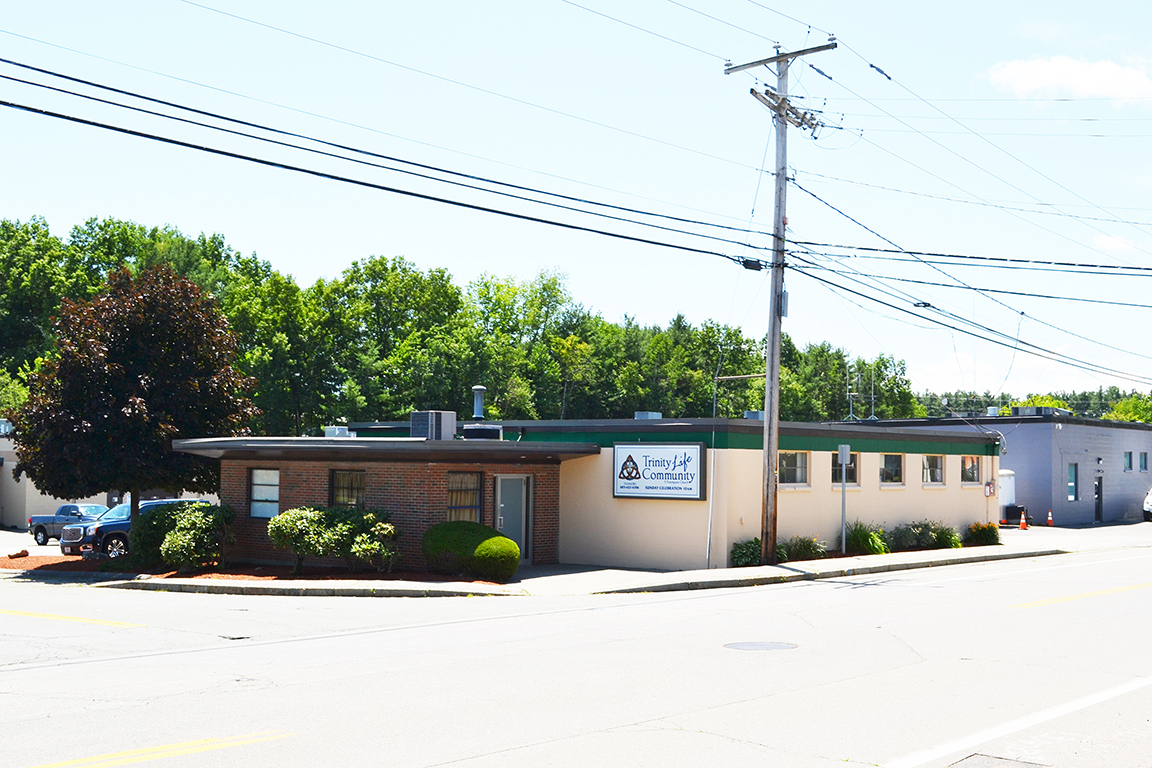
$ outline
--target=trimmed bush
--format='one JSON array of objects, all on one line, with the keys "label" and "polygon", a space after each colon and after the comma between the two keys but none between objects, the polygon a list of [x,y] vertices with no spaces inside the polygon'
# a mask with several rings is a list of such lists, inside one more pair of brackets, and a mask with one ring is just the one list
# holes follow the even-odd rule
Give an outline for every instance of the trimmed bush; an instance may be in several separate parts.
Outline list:
[{"label": "trimmed bush", "polygon": [[733,567],[742,567],[757,566],[760,564],[761,548],[761,542],[759,537],[734,543],[730,555],[731,562]]},{"label": "trimmed bush", "polygon": [[309,507],[287,510],[268,521],[268,535],[277,547],[291,549],[295,557],[293,574],[300,575],[306,557],[342,556],[351,571],[366,564],[379,570],[390,570],[397,553],[392,542],[398,534],[385,510],[367,510],[345,507]]},{"label": "trimmed bush", "polygon": [[996,545],[1000,544],[999,526],[995,523],[974,523],[968,527],[963,542],[965,546],[975,546]]},{"label": "trimmed bush", "polygon": [[877,525],[862,522],[858,520],[847,525],[846,532],[846,552],[849,556],[879,554],[888,554],[890,550],[882,529]]},{"label": "trimmed bush", "polygon": [[177,566],[178,570],[186,571],[224,561],[227,548],[234,538],[229,528],[235,516],[227,505],[198,505],[178,511],[174,528],[167,533],[159,549],[164,562]]},{"label": "trimmed bush", "polygon": [[305,507],[287,510],[270,519],[268,523],[268,536],[277,547],[291,549],[295,557],[293,573],[297,575],[301,573],[304,561],[307,556],[322,557],[330,552],[332,545],[332,537],[326,524],[324,512],[316,509]]},{"label": "trimmed bush", "polygon": [[825,543],[819,541],[814,537],[795,536],[777,543],[777,561],[781,563],[791,561],[795,562],[827,558],[827,548]]},{"label": "trimmed bush", "polygon": [[489,526],[469,521],[450,521],[430,527],[422,539],[421,548],[430,568],[436,572],[452,575],[462,574],[505,583],[515,575],[520,559],[520,551],[516,543]]}]

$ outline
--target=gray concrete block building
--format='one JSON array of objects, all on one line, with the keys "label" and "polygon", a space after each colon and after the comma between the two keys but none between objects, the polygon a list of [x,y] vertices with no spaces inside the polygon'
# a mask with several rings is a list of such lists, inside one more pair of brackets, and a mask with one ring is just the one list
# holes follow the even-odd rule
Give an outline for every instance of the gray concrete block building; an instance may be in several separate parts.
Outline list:
[{"label": "gray concrete block building", "polygon": [[1050,509],[1056,525],[1079,525],[1097,522],[1136,521],[1143,519],[1143,500],[1152,486],[1149,457],[1152,452],[1152,425],[1077,417],[1064,409],[1043,407],[1014,409],[1011,416],[953,416],[945,418],[879,421],[883,425],[1001,435],[1000,469],[1015,472],[1016,503],[1027,507],[1034,523],[1045,523]]}]

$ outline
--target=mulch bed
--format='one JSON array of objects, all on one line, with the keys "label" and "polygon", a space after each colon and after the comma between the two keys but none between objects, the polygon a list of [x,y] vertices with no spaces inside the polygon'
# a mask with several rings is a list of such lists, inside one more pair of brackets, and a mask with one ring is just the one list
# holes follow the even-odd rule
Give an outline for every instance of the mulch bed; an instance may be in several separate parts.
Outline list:
[{"label": "mulch bed", "polygon": [[[455,578],[427,572],[397,571],[389,573],[381,573],[373,571],[359,572],[329,568],[304,566],[302,575],[296,576],[291,573],[292,567],[288,565],[259,565],[235,564],[222,568],[209,568],[183,574],[173,571],[156,572],[149,574],[151,578],[188,578],[236,580],[294,580],[317,581],[349,580],[392,581],[398,580],[428,582],[461,581],[480,584],[494,584],[488,581],[461,577]],[[0,556],[0,570],[16,570],[36,572],[58,572],[91,573],[99,572],[99,566],[107,560],[85,559],[79,556],[45,556],[35,555],[19,556]]]}]

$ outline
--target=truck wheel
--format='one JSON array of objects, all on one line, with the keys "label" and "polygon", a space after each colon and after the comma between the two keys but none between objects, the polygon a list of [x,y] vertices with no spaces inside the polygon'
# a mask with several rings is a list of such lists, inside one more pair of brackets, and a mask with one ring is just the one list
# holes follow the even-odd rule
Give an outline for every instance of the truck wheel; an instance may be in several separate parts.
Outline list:
[{"label": "truck wheel", "polygon": [[104,541],[104,551],[110,557],[118,557],[128,554],[128,542],[126,538],[119,534],[114,534]]},{"label": "truck wheel", "polygon": [[40,546],[46,546],[49,542],[49,537],[47,531],[42,527],[37,527],[34,532],[34,541]]}]

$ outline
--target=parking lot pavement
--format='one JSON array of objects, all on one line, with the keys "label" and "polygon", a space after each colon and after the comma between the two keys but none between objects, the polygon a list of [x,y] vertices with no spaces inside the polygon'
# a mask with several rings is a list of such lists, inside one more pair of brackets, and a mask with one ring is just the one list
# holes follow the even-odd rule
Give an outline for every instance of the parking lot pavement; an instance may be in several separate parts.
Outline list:
[{"label": "parking lot pavement", "polygon": [[0,558],[26,549],[32,555],[46,555],[57,556],[61,554],[57,540],[51,540],[47,546],[38,546],[30,534],[24,530],[15,530],[0,527]]}]

